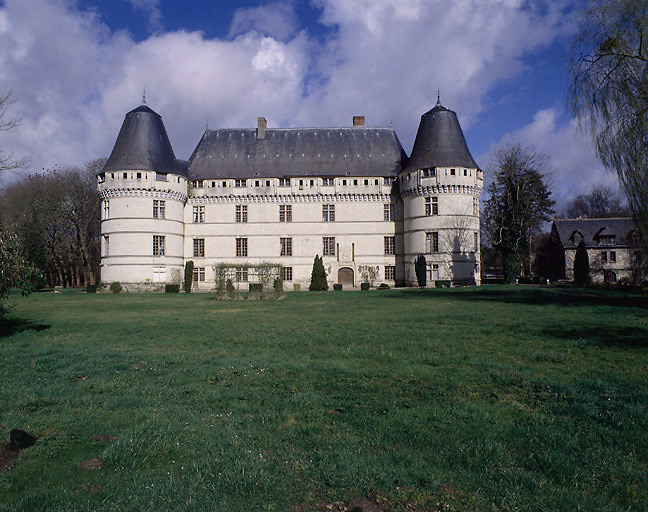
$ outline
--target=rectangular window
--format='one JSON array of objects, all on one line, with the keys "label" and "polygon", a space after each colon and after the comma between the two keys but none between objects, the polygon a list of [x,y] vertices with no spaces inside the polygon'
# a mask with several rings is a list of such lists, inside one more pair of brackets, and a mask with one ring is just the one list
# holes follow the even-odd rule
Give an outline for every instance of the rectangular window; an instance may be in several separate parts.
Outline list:
[{"label": "rectangular window", "polygon": [[109,219],[110,215],[110,202],[109,200],[105,200],[104,203],[104,209],[103,207],[104,215],[104,219]]},{"label": "rectangular window", "polygon": [[137,179],[141,179],[141,172],[139,172],[137,173],[136,174]]},{"label": "rectangular window", "polygon": [[247,223],[248,219],[248,216],[247,205],[236,205],[235,210],[235,221],[238,223]]},{"label": "rectangular window", "polygon": [[123,174],[123,179],[127,179],[128,175],[125,171]]},{"label": "rectangular window", "polygon": [[479,250],[479,236],[478,232],[474,232],[474,249],[473,247],[474,252],[478,252]]},{"label": "rectangular window", "polygon": [[455,169],[453,168],[449,171],[451,171],[450,173],[453,177],[455,174]]},{"label": "rectangular window", "polygon": [[240,187],[238,188],[246,187],[246,179],[235,179],[235,187]]},{"label": "rectangular window", "polygon": [[608,262],[607,251],[603,251],[601,254],[601,258],[603,262]]},{"label": "rectangular window", "polygon": [[322,208],[322,218],[323,222],[334,222],[335,220],[335,205],[323,205]]},{"label": "rectangular window", "polygon": [[293,279],[293,271],[292,267],[283,267],[283,273],[282,277],[284,281],[292,281]]},{"label": "rectangular window", "polygon": [[153,235],[153,256],[164,256],[165,252],[165,236]]},{"label": "rectangular window", "polygon": [[239,257],[247,257],[248,255],[248,242],[247,238],[236,238],[236,256]]},{"label": "rectangular window", "polygon": [[104,251],[103,256],[105,257],[109,256],[109,235],[105,235],[103,236],[104,240]]},{"label": "rectangular window", "polygon": [[282,222],[292,222],[292,205],[280,205],[279,208],[279,221]]},{"label": "rectangular window", "polygon": [[291,181],[290,178],[279,178],[279,186],[284,187],[289,187],[291,183],[289,182]]},{"label": "rectangular window", "polygon": [[195,180],[193,183],[194,188],[203,188],[204,185],[203,180]]},{"label": "rectangular window", "polygon": [[394,255],[395,253],[395,243],[394,236],[385,236],[384,239],[384,251],[385,255]]},{"label": "rectangular window", "polygon": [[204,282],[205,280],[205,268],[203,267],[194,267],[193,272],[193,281],[196,282]]},{"label": "rectangular window", "polygon": [[236,276],[235,278],[237,282],[247,282],[248,280],[248,269],[246,268],[237,268],[236,271]]},{"label": "rectangular window", "polygon": [[477,198],[473,198],[473,215],[478,215],[478,211],[479,203]]},{"label": "rectangular window", "polygon": [[194,238],[193,241],[193,256],[196,257],[204,257],[205,255],[205,239],[203,238]]},{"label": "rectangular window", "polygon": [[614,251],[610,251],[610,262],[615,263],[616,261],[616,252]]},{"label": "rectangular window", "polygon": [[393,204],[384,204],[384,221],[394,221],[394,217],[395,207]]},{"label": "rectangular window", "polygon": [[426,197],[425,200],[425,215],[427,216],[434,215],[438,215],[438,198],[436,197]]},{"label": "rectangular window", "polygon": [[323,237],[323,256],[335,256],[335,237]]},{"label": "rectangular window", "polygon": [[165,217],[165,201],[163,200],[153,200],[153,218],[159,218],[164,219]]},{"label": "rectangular window", "polygon": [[385,185],[391,185],[396,181],[396,177],[384,177],[383,180]]},{"label": "rectangular window", "polygon": [[280,238],[280,255],[283,256],[292,256],[292,238]]},{"label": "rectangular window", "polygon": [[204,223],[205,221],[205,207],[203,206],[194,206],[193,209],[193,222],[196,223]]},{"label": "rectangular window", "polygon": [[395,279],[395,266],[385,266],[385,280],[394,281]]},{"label": "rectangular window", "polygon": [[439,252],[439,241],[438,232],[430,232],[426,234],[426,253],[434,253]]},{"label": "rectangular window", "polygon": [[323,178],[323,186],[334,186],[334,178]]}]

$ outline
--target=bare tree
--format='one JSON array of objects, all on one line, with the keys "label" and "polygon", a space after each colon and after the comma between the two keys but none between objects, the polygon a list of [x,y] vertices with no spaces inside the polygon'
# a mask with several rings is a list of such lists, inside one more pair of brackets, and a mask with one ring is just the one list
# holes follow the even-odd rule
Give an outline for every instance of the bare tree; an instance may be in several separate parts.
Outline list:
[{"label": "bare tree", "polygon": [[621,200],[612,188],[604,185],[593,188],[590,193],[585,195],[581,194],[574,199],[567,205],[566,214],[568,218],[598,218],[625,217],[631,215],[628,209],[621,204]]},{"label": "bare tree", "polygon": [[[13,103],[11,91],[7,95],[0,95],[0,132],[7,132],[12,131],[20,125],[20,119],[9,117],[7,109]],[[0,144],[0,172],[14,170],[24,168],[28,162],[28,158],[16,156],[14,152],[7,152]]]},{"label": "bare tree", "polygon": [[597,154],[606,167],[616,173],[631,210],[642,233],[644,246],[648,240],[648,0],[596,0],[582,13],[579,30],[572,44],[570,68],[571,82],[568,95],[569,106],[577,116],[588,124],[596,144]]}]

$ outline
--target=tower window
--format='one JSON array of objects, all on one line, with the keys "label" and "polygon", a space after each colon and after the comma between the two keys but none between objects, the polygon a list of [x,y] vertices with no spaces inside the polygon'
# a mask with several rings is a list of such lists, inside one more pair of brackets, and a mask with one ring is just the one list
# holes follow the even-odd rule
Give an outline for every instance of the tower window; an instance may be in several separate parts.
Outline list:
[{"label": "tower window", "polygon": [[155,235],[153,237],[153,256],[165,256],[165,236]]},{"label": "tower window", "polygon": [[426,253],[435,253],[439,252],[439,239],[438,232],[427,232],[426,235]]},{"label": "tower window", "polygon": [[165,217],[165,201],[163,200],[153,200],[153,218],[157,218],[164,219]]},{"label": "tower window", "polygon": [[425,215],[427,216],[434,215],[438,215],[438,198],[436,197],[426,197],[425,200]]}]

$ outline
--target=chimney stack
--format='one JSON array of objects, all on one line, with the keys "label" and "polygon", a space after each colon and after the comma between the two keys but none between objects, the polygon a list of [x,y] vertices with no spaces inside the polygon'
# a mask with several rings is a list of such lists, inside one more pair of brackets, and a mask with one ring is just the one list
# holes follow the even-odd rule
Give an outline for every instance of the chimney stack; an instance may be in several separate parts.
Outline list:
[{"label": "chimney stack", "polygon": [[364,127],[365,119],[365,117],[363,116],[353,116],[353,127]]},{"label": "chimney stack", "polygon": [[267,122],[265,118],[263,117],[258,117],[257,139],[264,139],[265,137],[265,133],[267,126]]}]

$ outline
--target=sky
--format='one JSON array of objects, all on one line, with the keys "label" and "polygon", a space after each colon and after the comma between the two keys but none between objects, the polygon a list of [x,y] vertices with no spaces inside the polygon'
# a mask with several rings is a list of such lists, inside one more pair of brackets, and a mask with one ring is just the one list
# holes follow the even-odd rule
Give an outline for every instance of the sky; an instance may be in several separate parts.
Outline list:
[{"label": "sky", "polygon": [[92,159],[109,156],[126,113],[141,104],[144,89],[147,104],[162,116],[177,158],[188,159],[206,128],[254,128],[258,117],[266,117],[269,127],[318,127],[351,126],[353,115],[365,115],[367,126],[393,126],[406,152],[410,154],[421,115],[435,105],[439,91],[442,103],[457,113],[473,157],[488,175],[492,150],[517,141],[550,155],[551,186],[558,211],[573,197],[602,184],[616,188],[616,178],[599,164],[589,136],[567,110],[565,97],[568,84],[566,56],[584,0],[256,0],[0,0],[0,94],[13,93],[8,115],[22,119],[22,126],[10,133],[0,133],[0,148],[30,157],[30,168],[19,174],[1,176],[4,183],[44,169],[80,166]]}]

